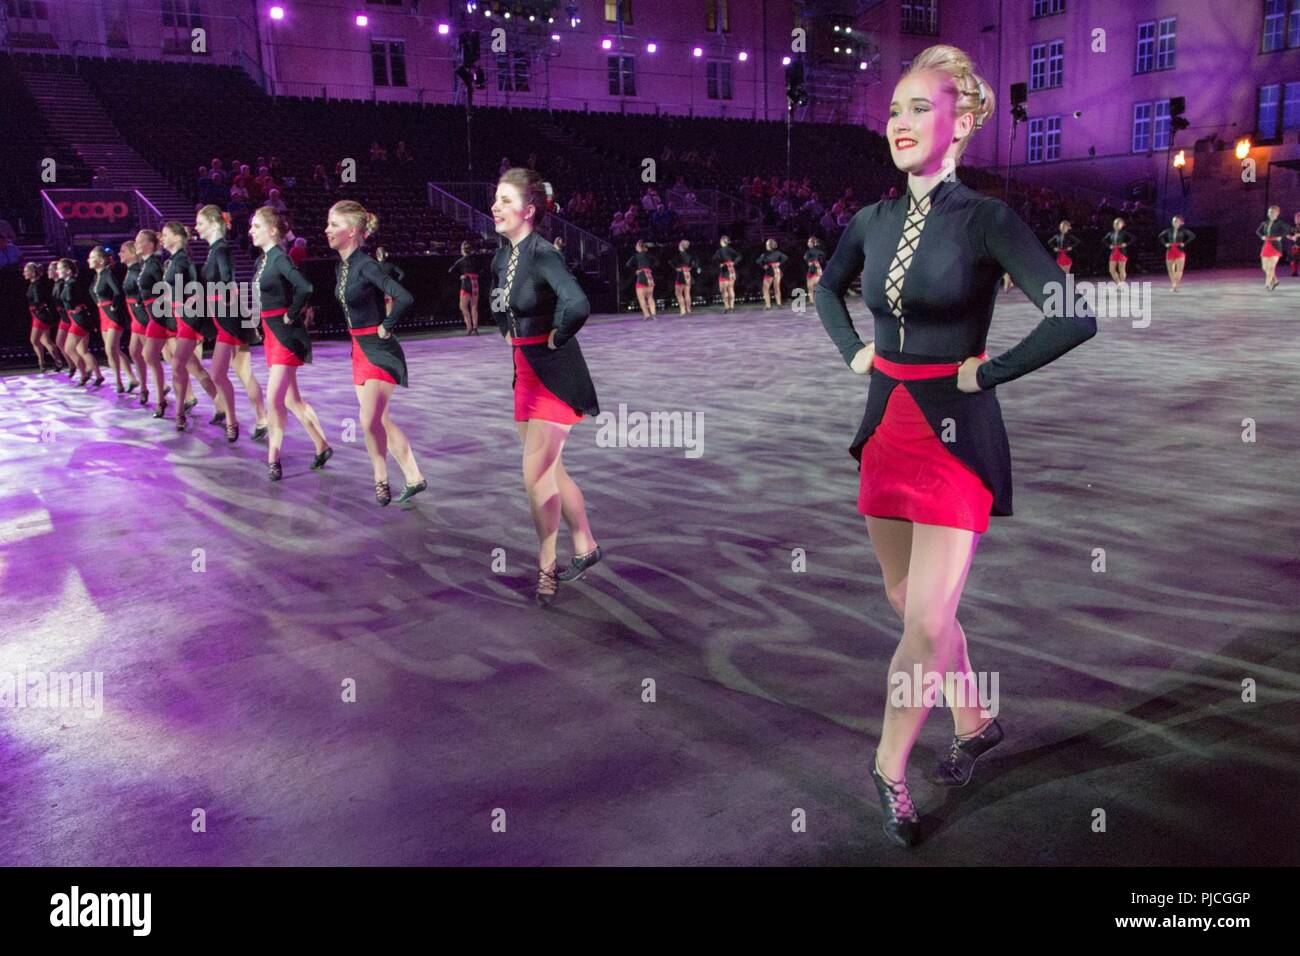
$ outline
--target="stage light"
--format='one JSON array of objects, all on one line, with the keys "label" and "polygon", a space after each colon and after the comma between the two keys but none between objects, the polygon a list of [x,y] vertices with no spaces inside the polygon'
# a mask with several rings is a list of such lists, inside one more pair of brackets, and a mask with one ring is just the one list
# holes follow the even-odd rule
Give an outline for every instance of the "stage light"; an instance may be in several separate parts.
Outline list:
[{"label": "stage light", "polygon": [[280,6],[272,6],[269,12],[271,20],[283,20],[285,13],[284,8]]},{"label": "stage light", "polygon": [[647,44],[646,49],[647,53],[653,54],[657,52],[657,44],[652,42]]},{"label": "stage light", "polygon": [[610,50],[612,47],[612,41],[607,38],[601,40],[601,45],[602,49],[606,50]]},{"label": "stage light", "polygon": [[859,65],[860,71],[864,71],[868,68],[868,64],[863,60]]},{"label": "stage light", "polygon": [[1245,159],[1248,155],[1252,145],[1249,138],[1243,138],[1236,143],[1235,154],[1237,159]]},{"label": "stage light", "polygon": [[703,50],[699,47],[695,47],[692,52],[694,57],[698,58],[703,56]]},{"label": "stage light", "polygon": [[439,23],[437,31],[440,35],[448,35],[450,30],[449,24],[444,23]]},{"label": "stage light", "polygon": [[1173,166],[1180,169],[1186,166],[1185,150],[1180,149],[1173,159]]},{"label": "stage light", "polygon": [[748,54],[746,51],[742,51],[738,54],[738,58],[740,62],[745,62],[748,58]]},{"label": "stage light", "polygon": [[561,38],[559,34],[551,34],[551,40],[555,42],[560,42]]},{"label": "stage light", "polygon": [[368,24],[368,17],[363,14],[358,14],[355,19],[356,25],[359,27],[366,27]]},{"label": "stage light", "polygon": [[476,0],[466,0],[466,13],[472,14],[476,12],[477,8],[477,4]]},{"label": "stage light", "polygon": [[511,16],[511,14],[509,10],[508,10],[503,13],[503,18],[508,20]]},{"label": "stage light", "polygon": [[792,63],[791,57],[785,56],[782,60],[782,66],[788,66]]},{"label": "stage light", "polygon": [[838,46],[833,47],[833,52],[837,54],[840,53],[840,47]]}]

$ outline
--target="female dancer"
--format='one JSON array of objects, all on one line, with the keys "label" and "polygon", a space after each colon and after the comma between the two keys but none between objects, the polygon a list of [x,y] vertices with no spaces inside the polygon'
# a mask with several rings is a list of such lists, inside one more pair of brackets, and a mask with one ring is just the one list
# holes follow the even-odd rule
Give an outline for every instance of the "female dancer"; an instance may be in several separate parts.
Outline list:
[{"label": "female dancer", "polygon": [[1125,222],[1121,217],[1113,220],[1113,230],[1105,236],[1104,242],[1110,250],[1108,262],[1108,270],[1112,279],[1118,285],[1126,285],[1126,266],[1128,259],[1126,252],[1127,245],[1131,242],[1131,236],[1124,228]]},{"label": "female dancer", "polygon": [[[152,374],[158,403],[152,417],[160,419],[164,417],[167,393],[172,389],[164,383],[163,360],[169,363],[172,355],[172,342],[176,334],[173,310],[166,306],[170,298],[164,298],[164,268],[156,253],[159,247],[159,236],[154,230],[141,230],[136,234],[135,247],[139,257],[140,268],[137,281],[140,298],[140,309],[147,318],[143,354],[145,364]],[[163,298],[164,306],[157,306],[159,298]]]},{"label": "female dancer", "polygon": [[254,294],[263,326],[267,363],[270,369],[268,386],[269,402],[268,480],[279,481],[283,477],[280,456],[286,419],[286,410],[293,413],[307,431],[313,442],[316,454],[311,469],[318,470],[334,455],[314,410],[301,396],[297,381],[297,368],[311,361],[311,343],[304,324],[303,307],[313,290],[311,283],[294,267],[282,245],[288,224],[275,208],[265,206],[258,209],[251,220],[249,233],[254,245],[262,251],[253,279]]},{"label": "female dancer", "polygon": [[478,335],[479,278],[471,243],[465,240],[461,245],[461,257],[453,263],[448,272],[451,273],[460,272],[459,306],[461,314],[466,326],[466,335]]},{"label": "female dancer", "polygon": [[[541,176],[531,169],[511,168],[500,177],[492,210],[497,233],[510,241],[499,249],[492,263],[494,286],[491,302],[494,317],[513,354],[515,419],[523,446],[523,476],[539,541],[536,602],[544,608],[555,599],[560,580],[575,580],[604,556],[590,529],[582,493],[562,464],[562,451],[571,426],[585,416],[600,414],[594,387],[575,335],[589,318],[589,302],[557,250],[535,231],[547,214],[546,192]],[[558,570],[556,545],[561,514],[570,531],[576,553],[566,570]]]},{"label": "female dancer", "polygon": [[723,302],[724,314],[735,311],[735,292],[736,268],[743,258],[730,244],[729,236],[723,235],[719,241],[719,248],[714,254],[712,261],[718,265],[719,273],[718,277],[719,287]]},{"label": "female dancer", "polygon": [[1166,265],[1171,284],[1171,291],[1177,292],[1185,267],[1186,256],[1183,247],[1195,239],[1195,234],[1190,230],[1183,227],[1183,217],[1175,215],[1171,221],[1171,227],[1159,233],[1159,241],[1167,248]]},{"label": "female dancer", "polygon": [[1287,225],[1279,220],[1280,206],[1274,205],[1268,208],[1266,220],[1257,228],[1257,237],[1263,241],[1261,252],[1261,264],[1266,278],[1265,287],[1266,291],[1272,291],[1279,283],[1276,277],[1276,269],[1282,253],[1280,248],[1283,238],[1288,234]]},{"label": "female dancer", "polygon": [[[141,385],[135,370],[122,352],[120,346],[121,335],[129,330],[129,321],[123,291],[111,269],[108,258],[101,249],[95,248],[88,254],[88,264],[96,275],[91,287],[91,294],[99,311],[99,328],[103,339],[107,363],[116,377],[116,392],[121,393],[132,391]],[[122,373],[124,366],[132,382],[129,387],[124,385]]]},{"label": "female dancer", "polygon": [[777,249],[778,242],[770,237],[765,244],[765,252],[758,257],[757,262],[762,268],[762,288],[765,312],[771,309],[771,294],[774,288],[777,307],[782,306],[781,289],[781,271],[782,265],[789,257]]},{"label": "female dancer", "polygon": [[[244,322],[240,308],[231,253],[226,238],[230,223],[227,215],[218,206],[209,204],[200,209],[196,215],[195,231],[210,246],[201,273],[208,319],[215,328],[216,339],[209,373],[217,392],[217,410],[209,424],[223,424],[228,442],[238,441],[239,429],[233,386],[229,377],[229,370],[241,346],[247,351],[253,329]],[[245,387],[256,407],[261,406],[261,390],[249,367]],[[264,407],[257,413],[264,416]]]},{"label": "female dancer", "polygon": [[[892,699],[900,675],[910,682],[915,668],[945,675],[945,690],[955,723],[955,738],[931,779],[942,785],[965,785],[976,758],[1003,738],[1000,724],[953,693],[956,681],[974,681],[966,641],[956,613],[973,555],[991,514],[1011,514],[1010,456],[995,387],[1041,367],[1095,334],[1096,323],[1082,298],[1062,316],[1046,317],[1016,346],[989,362],[983,352],[1001,274],[1007,271],[1041,311],[1049,289],[1061,287],[1065,276],[1030,230],[1002,201],[978,194],[944,172],[954,167],[971,136],[994,112],[994,95],[961,50],[941,44],[922,51],[895,87],[887,134],[895,166],[909,174],[905,195],[868,206],[856,214],[828,264],[815,296],[820,320],[852,371],[871,375],[865,415],[850,450],[861,462],[859,503],[883,574],[887,599],[904,624],[902,638],[890,664],[890,699],[870,774],[882,802],[885,834],[903,846],[916,843],[919,821],[905,781],[908,756],[930,710],[919,687],[905,703]],[[874,322],[874,341],[862,344],[843,300],[858,271]],[[954,441],[941,441],[936,433],[946,419],[955,423]],[[951,276],[966,277],[955,288]]]},{"label": "female dancer", "polygon": [[23,269],[23,276],[28,282],[27,296],[31,321],[31,328],[29,341],[38,360],[39,373],[44,373],[46,369],[44,358],[45,353],[49,353],[56,373],[63,367],[61,352],[56,349],[51,331],[56,323],[51,310],[50,290],[42,276],[39,266],[34,262],[28,262]]},{"label": "female dancer", "polygon": [[822,276],[826,259],[826,253],[820,246],[820,240],[814,236],[810,236],[807,241],[807,249],[804,255],[806,274],[806,286],[809,300],[812,300],[817,286]]},{"label": "female dancer", "polygon": [[392,499],[387,474],[387,456],[390,448],[407,481],[397,500],[400,504],[428,488],[408,441],[389,415],[389,405],[395,385],[407,386],[407,369],[404,353],[392,331],[414,302],[413,296],[360,247],[364,241],[378,230],[378,218],[355,201],[340,201],[329,210],[326,233],[328,243],[340,256],[335,289],[352,337],[352,370],[366,442],[373,466],[376,503],[385,507]]},{"label": "female dancer", "polygon": [[1048,242],[1048,248],[1057,253],[1056,260],[1057,264],[1068,274],[1072,271],[1072,259],[1069,254],[1079,243],[1077,237],[1071,234],[1071,223],[1067,220],[1062,220],[1059,225],[1059,231]]},{"label": "female dancer", "polygon": [[177,431],[184,431],[188,424],[188,413],[199,401],[191,395],[190,377],[194,376],[221,411],[216,385],[201,363],[203,341],[208,332],[208,321],[203,317],[205,304],[184,290],[184,286],[198,283],[198,271],[188,254],[189,228],[179,221],[165,223],[161,234],[163,243],[171,254],[163,275],[170,296],[173,320],[169,327],[174,333],[171,358],[172,378],[179,404],[175,424]]},{"label": "female dancer", "polygon": [[72,380],[82,370],[80,357],[67,340],[72,324],[64,306],[63,293],[65,282],[60,265],[60,260],[53,260],[48,264],[47,274],[50,284],[51,318],[57,321],[55,336],[56,349],[67,359],[68,377]]},{"label": "female dancer", "polygon": [[145,357],[145,350],[148,344],[147,331],[149,316],[143,302],[144,297],[140,284],[142,261],[134,241],[128,240],[119,247],[119,256],[127,269],[122,285],[126,308],[130,317],[131,336],[128,349],[130,360],[141,386],[139,402],[143,407],[149,404],[148,367]]},{"label": "female dancer", "polygon": [[94,387],[100,387],[104,381],[99,365],[89,346],[89,335],[98,323],[87,307],[89,286],[79,277],[76,262],[66,258],[59,261],[60,271],[64,280],[61,292],[64,310],[70,319],[67,343],[79,360],[81,375],[78,385],[85,386],[92,372],[95,376]]},{"label": "female dancer", "polygon": [[692,315],[692,273],[699,274],[700,269],[698,258],[689,251],[690,245],[689,240],[683,239],[678,243],[678,253],[671,263],[674,270],[674,290],[680,316]]},{"label": "female dancer", "polygon": [[643,239],[637,239],[635,246],[635,251],[624,267],[635,272],[635,292],[637,301],[643,315],[643,320],[653,320],[656,316],[653,272],[657,265],[656,260],[647,251],[647,245]]}]

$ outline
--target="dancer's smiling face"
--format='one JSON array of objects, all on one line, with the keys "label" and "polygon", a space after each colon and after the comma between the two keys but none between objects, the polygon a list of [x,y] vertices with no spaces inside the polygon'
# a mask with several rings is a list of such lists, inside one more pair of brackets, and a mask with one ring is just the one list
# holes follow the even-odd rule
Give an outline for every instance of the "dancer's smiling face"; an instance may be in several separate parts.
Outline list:
[{"label": "dancer's smiling face", "polygon": [[498,183],[495,199],[491,209],[497,233],[509,238],[517,236],[525,227],[531,224],[535,209],[532,204],[524,205],[522,192],[511,183]]},{"label": "dancer's smiling face", "polygon": [[971,133],[975,121],[972,113],[956,116],[957,93],[954,81],[945,74],[930,69],[906,74],[896,85],[890,110],[887,133],[892,158],[897,168],[910,174],[927,175],[938,172],[951,149],[955,163],[957,142]]}]

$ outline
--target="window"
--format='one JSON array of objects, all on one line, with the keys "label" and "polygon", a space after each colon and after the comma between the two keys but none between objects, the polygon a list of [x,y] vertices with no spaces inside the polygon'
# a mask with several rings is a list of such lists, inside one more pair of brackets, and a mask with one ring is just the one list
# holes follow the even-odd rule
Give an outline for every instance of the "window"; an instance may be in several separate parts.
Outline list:
[{"label": "window", "polygon": [[405,64],[405,41],[395,40],[371,39],[371,49],[373,80],[375,86],[384,86],[403,87],[407,86]]},{"label": "window", "polygon": [[1287,48],[1300,47],[1300,0],[1264,0],[1264,17],[1262,51],[1266,53]]},{"label": "window", "polygon": [[202,27],[202,13],[199,0],[161,0],[161,13],[163,26],[187,29]]},{"label": "window", "polygon": [[366,0],[367,4],[374,5],[402,6],[404,1],[405,0]]},{"label": "window", "polygon": [[1044,118],[1034,118],[1029,120],[1029,127],[1027,160],[1030,164],[1043,162],[1043,147],[1045,124]]},{"label": "window", "polygon": [[1044,146],[1044,161],[1060,160],[1061,134],[1061,115],[1050,116],[1045,118],[1046,132]]},{"label": "window", "polygon": [[1048,46],[1047,87],[1058,87],[1062,85],[1063,81],[1064,40],[1051,41]]},{"label": "window", "polygon": [[1171,131],[1170,116],[1170,105],[1168,100],[1154,102],[1154,122],[1152,142],[1152,150],[1164,150],[1169,148]]},{"label": "window", "polygon": [[1043,44],[1031,45],[1030,76],[1030,90],[1039,90],[1044,88],[1061,86],[1063,82],[1064,40],[1058,40]]},{"label": "window", "polygon": [[707,66],[707,98],[712,99],[728,100],[732,99],[731,66],[730,61],[708,61]]},{"label": "window", "polygon": [[629,56],[608,56],[609,94],[615,96],[636,96],[634,72],[634,59]]},{"label": "window", "polygon": [[901,26],[902,32],[908,34],[937,35],[938,31],[937,24],[937,0],[901,0]]},{"label": "window", "polygon": [[1151,147],[1152,103],[1135,103],[1133,113],[1132,152],[1147,152]]},{"label": "window", "polygon": [[1057,14],[1064,12],[1065,8],[1065,0],[1033,0],[1033,17],[1039,17]]},{"label": "window", "polygon": [[1159,21],[1156,60],[1156,70],[1166,70],[1174,68],[1175,62],[1175,18],[1167,18]]},{"label": "window", "polygon": [[1137,49],[1137,58],[1135,72],[1140,73],[1150,72],[1154,69],[1155,61],[1155,48],[1156,26],[1155,20],[1138,24]]},{"label": "window", "polygon": [[713,32],[729,32],[729,0],[706,0],[706,30]]},{"label": "window", "polygon": [[528,92],[530,88],[530,63],[527,55],[522,52],[496,54],[497,90],[502,91]]},{"label": "window", "polygon": [[1257,135],[1262,141],[1276,140],[1282,132],[1300,129],[1300,82],[1290,82],[1283,84],[1273,84],[1259,88],[1257,114]]},{"label": "window", "polygon": [[631,25],[633,21],[632,16],[632,0],[605,0],[605,21],[609,23],[621,22],[626,25]]}]

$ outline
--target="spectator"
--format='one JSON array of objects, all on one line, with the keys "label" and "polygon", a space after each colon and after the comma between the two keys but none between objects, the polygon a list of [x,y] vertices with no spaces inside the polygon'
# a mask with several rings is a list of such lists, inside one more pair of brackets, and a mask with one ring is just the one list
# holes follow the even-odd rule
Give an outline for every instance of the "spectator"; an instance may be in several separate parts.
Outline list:
[{"label": "spectator", "polygon": [[280,189],[272,188],[269,192],[265,205],[273,208],[282,215],[287,212],[287,206],[282,199]]},{"label": "spectator", "polygon": [[378,141],[373,141],[369,151],[369,157],[372,162],[387,162],[387,152],[385,148],[378,143]]},{"label": "spectator", "polygon": [[410,163],[414,161],[414,156],[410,150],[405,140],[402,140],[398,142],[395,152],[395,158],[402,163]]},{"label": "spectator", "polygon": [[221,158],[215,157],[211,160],[209,171],[209,175],[215,185],[221,187],[227,187],[229,183],[229,177],[224,169]]},{"label": "spectator", "polygon": [[17,265],[21,257],[21,249],[15,244],[10,242],[7,238],[0,236],[0,268],[5,268]]},{"label": "spectator", "polygon": [[304,261],[308,258],[307,241],[304,237],[297,237],[290,248],[288,254],[295,267],[300,267]]},{"label": "spectator", "polygon": [[621,213],[615,212],[610,224],[610,230],[611,234],[615,239],[624,236],[627,232],[625,219]]}]

